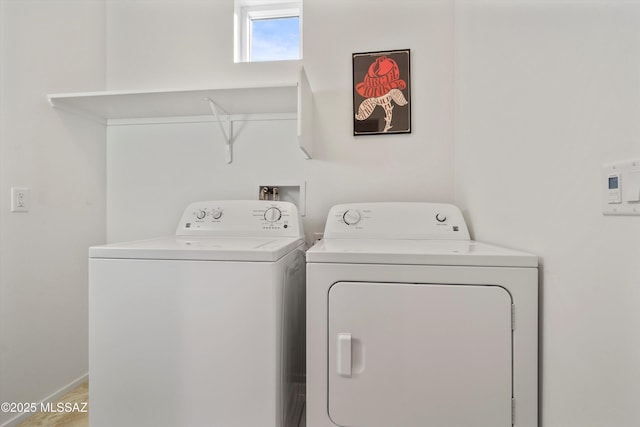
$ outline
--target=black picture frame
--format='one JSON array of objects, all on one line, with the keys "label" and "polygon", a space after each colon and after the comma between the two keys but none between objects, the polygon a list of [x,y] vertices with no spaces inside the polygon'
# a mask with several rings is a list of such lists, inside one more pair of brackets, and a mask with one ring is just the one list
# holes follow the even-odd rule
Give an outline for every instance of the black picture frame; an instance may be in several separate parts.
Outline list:
[{"label": "black picture frame", "polygon": [[353,79],[353,132],[355,136],[364,135],[373,135],[411,133],[411,96],[410,65],[410,49],[357,53],[352,53]]}]

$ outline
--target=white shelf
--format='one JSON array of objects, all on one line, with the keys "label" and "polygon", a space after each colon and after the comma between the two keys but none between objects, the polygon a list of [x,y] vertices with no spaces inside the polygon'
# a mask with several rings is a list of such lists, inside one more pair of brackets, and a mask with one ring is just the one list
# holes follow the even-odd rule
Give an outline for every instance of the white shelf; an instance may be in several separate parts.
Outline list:
[{"label": "white shelf", "polygon": [[[186,119],[206,116],[213,120],[214,115],[209,100],[213,101],[221,109],[220,121],[230,122],[247,119],[252,116],[264,119],[297,119],[299,144],[306,157],[311,159],[312,131],[312,113],[312,93],[304,70],[302,68],[298,81],[288,85],[247,87],[148,91],[110,91],[49,94],[48,99],[52,106],[73,112],[98,121],[106,125],[129,123],[162,122],[166,120],[179,118]],[[230,145],[233,139],[230,133],[226,136]]]},{"label": "white shelf", "polygon": [[115,91],[57,94],[49,95],[49,101],[53,106],[90,115],[107,124],[114,120],[177,117],[186,117],[210,115],[211,111],[207,100],[212,99],[229,114],[295,113],[297,109],[297,85],[291,86],[188,90],[148,91]]}]

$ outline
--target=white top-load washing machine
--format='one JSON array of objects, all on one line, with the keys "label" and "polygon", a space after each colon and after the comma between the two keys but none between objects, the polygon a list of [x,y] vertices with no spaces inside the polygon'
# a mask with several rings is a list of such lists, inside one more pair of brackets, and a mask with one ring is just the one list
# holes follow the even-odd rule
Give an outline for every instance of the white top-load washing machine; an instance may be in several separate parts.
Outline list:
[{"label": "white top-load washing machine", "polygon": [[536,256],[470,240],[467,227],[459,208],[446,204],[420,203],[360,203],[334,206],[329,213],[323,239],[307,251],[307,427],[382,427],[508,427],[512,426],[537,427],[538,361],[538,261]]},{"label": "white top-load washing machine", "polygon": [[95,427],[251,427],[296,427],[304,404],[304,291],[305,269],[302,225],[295,205],[284,202],[250,201],[214,201],[193,203],[185,209],[175,236],[89,248],[89,328],[90,426]]}]

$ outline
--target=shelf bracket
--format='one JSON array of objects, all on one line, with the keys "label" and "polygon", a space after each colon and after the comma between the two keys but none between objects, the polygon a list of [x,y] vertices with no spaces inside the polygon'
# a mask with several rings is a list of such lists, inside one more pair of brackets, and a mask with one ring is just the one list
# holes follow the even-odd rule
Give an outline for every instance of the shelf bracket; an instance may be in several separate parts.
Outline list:
[{"label": "shelf bracket", "polygon": [[232,162],[232,146],[233,126],[233,122],[230,117],[230,114],[221,107],[214,101],[210,98],[205,98],[208,102],[213,115],[218,123],[221,131],[225,139],[226,145],[226,163],[229,164]]}]

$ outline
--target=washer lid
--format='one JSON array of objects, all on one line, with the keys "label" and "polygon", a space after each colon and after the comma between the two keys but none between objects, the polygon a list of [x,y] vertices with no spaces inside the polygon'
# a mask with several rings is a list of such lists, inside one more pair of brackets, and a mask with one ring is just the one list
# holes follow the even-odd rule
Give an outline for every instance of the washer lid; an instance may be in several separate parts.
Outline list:
[{"label": "washer lid", "polygon": [[221,237],[213,238],[181,236],[167,237],[91,247],[89,253],[89,258],[118,259],[145,259],[168,260],[198,260],[221,261],[247,261],[270,262],[276,261],[305,242],[302,238],[246,238],[242,237],[228,238]]},{"label": "washer lid", "polygon": [[473,241],[439,240],[421,240],[363,239],[324,239],[307,251],[307,262],[314,263],[392,264],[431,265],[477,266],[522,267],[538,267],[538,258],[534,255],[496,246]]}]

